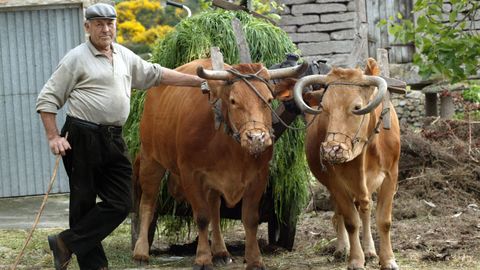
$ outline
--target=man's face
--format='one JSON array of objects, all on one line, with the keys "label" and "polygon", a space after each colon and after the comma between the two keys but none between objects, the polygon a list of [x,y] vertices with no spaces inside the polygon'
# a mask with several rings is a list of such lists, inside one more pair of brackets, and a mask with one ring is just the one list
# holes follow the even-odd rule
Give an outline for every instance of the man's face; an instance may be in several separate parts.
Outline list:
[{"label": "man's face", "polygon": [[103,48],[107,47],[111,45],[115,38],[116,32],[116,21],[111,19],[96,19],[94,20],[87,20],[85,24],[85,29],[90,35],[90,39],[93,44],[97,47]]}]

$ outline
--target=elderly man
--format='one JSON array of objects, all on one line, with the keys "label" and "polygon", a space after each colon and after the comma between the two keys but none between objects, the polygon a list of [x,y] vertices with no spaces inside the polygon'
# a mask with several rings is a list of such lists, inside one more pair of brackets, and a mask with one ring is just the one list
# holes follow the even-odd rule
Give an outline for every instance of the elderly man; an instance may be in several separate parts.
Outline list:
[{"label": "elderly man", "polygon": [[[90,37],[87,41],[68,52],[60,62],[52,76],[46,83],[38,97],[36,107],[41,117],[52,154],[62,155],[70,186],[70,205],[69,218],[70,228],[48,238],[49,245],[53,253],[55,269],[66,269],[72,255],[76,255],[80,269],[108,269],[108,262],[101,243],[127,216],[131,208],[131,165],[122,136],[122,126],[128,117],[131,88],[147,89],[159,83],[198,87],[205,81],[197,76],[180,73],[145,61],[126,48],[114,42],[116,31],[116,13],[113,6],[105,4],[96,4],[86,8],[84,28]],[[64,104],[68,105],[66,121],[60,134],[56,124],[56,113]]]}]

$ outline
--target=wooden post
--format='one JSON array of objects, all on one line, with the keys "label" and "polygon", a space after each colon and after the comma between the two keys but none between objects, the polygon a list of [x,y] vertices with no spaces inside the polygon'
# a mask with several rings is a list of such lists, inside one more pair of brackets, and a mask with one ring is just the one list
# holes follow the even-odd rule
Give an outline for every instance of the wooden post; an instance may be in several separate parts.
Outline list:
[{"label": "wooden post", "polygon": [[224,70],[224,64],[223,55],[220,51],[219,47],[211,47],[210,53],[211,55],[212,66],[214,70]]},{"label": "wooden post", "polygon": [[[390,77],[389,64],[388,56],[388,52],[387,50],[382,48],[378,48],[377,51],[377,62],[379,66],[380,70],[380,75],[384,76],[385,77]],[[391,127],[391,115],[389,110],[383,117],[383,125],[384,129],[390,129]],[[382,105],[383,109],[390,108],[390,93],[388,90],[385,94]]]},{"label": "wooden post", "polygon": [[441,99],[440,105],[441,103],[440,110],[440,117],[444,119],[451,119],[453,116],[455,112],[455,108],[452,96],[451,97],[451,93],[447,93],[447,94],[441,96],[440,101]]},{"label": "wooden post", "polygon": [[232,21],[232,25],[235,37],[237,42],[237,46],[239,50],[240,58],[240,62],[243,63],[250,63],[252,62],[248,45],[242,27],[241,23],[237,18],[233,18]]},{"label": "wooden post", "polygon": [[365,61],[368,57],[368,24],[361,24],[354,38],[353,43],[352,51],[349,55],[346,66],[350,68],[354,68],[360,66],[365,66]]}]

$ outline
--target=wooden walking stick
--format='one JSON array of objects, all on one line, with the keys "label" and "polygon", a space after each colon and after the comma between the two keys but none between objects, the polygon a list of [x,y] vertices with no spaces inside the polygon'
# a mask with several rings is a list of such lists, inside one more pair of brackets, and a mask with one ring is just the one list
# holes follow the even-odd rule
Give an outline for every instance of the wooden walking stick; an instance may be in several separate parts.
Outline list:
[{"label": "wooden walking stick", "polygon": [[[11,270],[15,270],[17,266],[24,254],[24,252],[38,224],[40,217],[43,212],[45,206],[50,192],[52,188],[55,181],[59,165],[60,160],[62,156],[59,153],[56,158],[53,173],[51,178],[46,192],[44,196],[43,201],[38,212],[33,225],[27,238],[26,239],[24,244],[14,263],[11,268]],[[65,137],[66,140],[68,136],[68,131]]]}]

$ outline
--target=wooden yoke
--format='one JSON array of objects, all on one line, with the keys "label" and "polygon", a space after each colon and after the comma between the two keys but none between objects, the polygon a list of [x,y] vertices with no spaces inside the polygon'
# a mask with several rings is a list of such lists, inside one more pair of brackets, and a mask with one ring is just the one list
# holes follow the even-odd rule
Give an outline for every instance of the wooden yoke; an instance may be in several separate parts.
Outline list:
[{"label": "wooden yoke", "polygon": [[[223,55],[221,52],[219,47],[211,47],[210,52],[212,67],[213,70],[224,70],[224,62]],[[210,100],[210,104],[211,104],[214,115],[214,125],[216,130],[217,130],[221,127],[220,126],[224,121],[222,113],[222,103],[221,99],[217,99],[212,102],[212,100]]]},{"label": "wooden yoke", "polygon": [[[405,95],[406,93],[406,83],[403,81],[391,78],[390,77],[389,64],[388,55],[388,51],[380,47],[377,51],[377,62],[379,66],[380,70],[380,76],[386,81],[387,85],[387,89],[389,90],[385,95],[383,102],[383,109],[390,107],[390,92]],[[391,125],[390,112],[387,112],[383,117],[384,129],[390,129]]]}]

